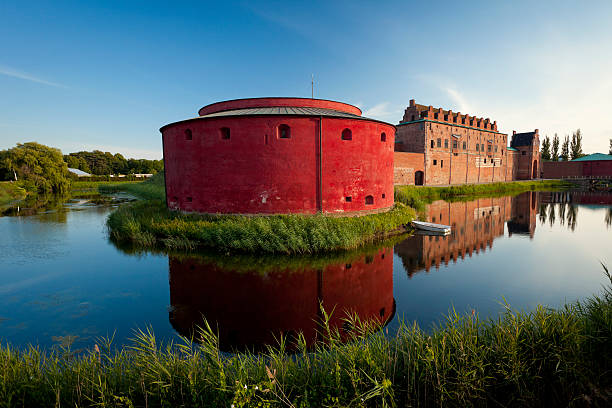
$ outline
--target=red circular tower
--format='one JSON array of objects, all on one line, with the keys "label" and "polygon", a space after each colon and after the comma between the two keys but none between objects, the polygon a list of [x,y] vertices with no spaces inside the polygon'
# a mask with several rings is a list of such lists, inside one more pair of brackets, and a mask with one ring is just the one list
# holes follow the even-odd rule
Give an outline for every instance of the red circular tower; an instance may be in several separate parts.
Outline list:
[{"label": "red circular tower", "polygon": [[395,127],[387,123],[362,117],[360,108],[340,102],[302,98],[252,98],[219,102],[200,108],[199,117],[169,124],[161,128],[164,156],[167,204],[169,208],[185,211],[234,214],[321,213],[351,214],[384,211],[393,206],[393,158]]}]

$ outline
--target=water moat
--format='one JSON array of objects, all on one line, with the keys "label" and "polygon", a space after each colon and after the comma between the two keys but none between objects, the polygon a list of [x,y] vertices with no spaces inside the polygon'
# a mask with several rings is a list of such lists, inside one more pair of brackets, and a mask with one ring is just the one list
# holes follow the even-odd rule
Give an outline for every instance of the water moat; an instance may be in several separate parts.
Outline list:
[{"label": "water moat", "polygon": [[219,334],[222,350],[257,349],[274,342],[280,333],[289,336],[302,331],[308,342],[313,342],[323,315],[320,305],[333,314],[329,322],[346,334],[345,310],[356,314],[362,319],[378,320],[392,333],[401,319],[427,327],[440,322],[452,307],[459,312],[477,312],[481,318],[494,317],[503,309],[505,300],[514,309],[530,310],[539,304],[554,308],[600,291],[603,279],[600,261],[612,266],[612,194],[528,192],[514,197],[486,198],[464,202],[437,201],[429,205],[423,215],[429,221],[452,225],[452,234],[444,237],[417,235],[402,237],[357,251],[314,257],[250,257],[212,254],[134,252],[110,243],[105,227],[106,216],[128,198],[124,197],[86,197],[28,203],[24,206],[0,209],[0,254],[0,342],[21,346],[32,343],[45,347],[72,342],[74,348],[91,346],[99,336],[113,336],[119,346],[133,337],[133,329],[151,327],[159,339],[170,340],[191,334],[204,315]]}]

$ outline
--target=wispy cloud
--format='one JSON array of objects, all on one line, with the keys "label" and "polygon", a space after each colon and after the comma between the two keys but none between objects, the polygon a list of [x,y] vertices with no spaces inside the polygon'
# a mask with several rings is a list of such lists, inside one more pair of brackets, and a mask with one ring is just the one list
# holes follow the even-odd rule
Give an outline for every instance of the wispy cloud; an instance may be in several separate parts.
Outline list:
[{"label": "wispy cloud", "polygon": [[472,106],[468,102],[466,98],[462,93],[455,89],[450,87],[441,87],[441,89],[447,93],[449,97],[453,100],[458,107],[460,112],[470,113],[472,110]]},{"label": "wispy cloud", "polygon": [[30,74],[26,72],[18,70],[2,65],[0,65],[0,75],[3,75],[11,77],[29,81],[55,87],[65,87],[65,85],[49,81]]},{"label": "wispy cloud", "polygon": [[396,109],[390,106],[390,102],[381,102],[369,108],[364,110],[363,116],[378,119],[397,121],[400,119],[401,109]]}]

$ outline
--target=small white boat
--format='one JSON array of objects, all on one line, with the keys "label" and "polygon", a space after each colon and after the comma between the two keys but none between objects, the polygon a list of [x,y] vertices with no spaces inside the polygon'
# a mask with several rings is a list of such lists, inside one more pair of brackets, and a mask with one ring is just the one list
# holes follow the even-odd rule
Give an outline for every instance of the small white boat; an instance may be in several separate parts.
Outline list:
[{"label": "small white boat", "polygon": [[451,230],[451,227],[447,225],[437,224],[427,222],[417,221],[412,221],[412,226],[417,229],[423,231],[432,232],[438,234],[450,234]]}]

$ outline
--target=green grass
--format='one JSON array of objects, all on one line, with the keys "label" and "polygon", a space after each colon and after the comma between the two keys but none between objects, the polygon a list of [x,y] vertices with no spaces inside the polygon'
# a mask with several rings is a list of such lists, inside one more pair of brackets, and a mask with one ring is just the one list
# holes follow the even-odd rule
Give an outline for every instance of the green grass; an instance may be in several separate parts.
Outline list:
[{"label": "green grass", "polygon": [[384,407],[423,406],[427,407],[504,406],[538,407],[543,406],[607,406],[612,390],[612,286],[606,286],[601,294],[556,310],[537,307],[533,312],[518,312],[508,307],[498,319],[480,320],[475,313],[464,315],[451,311],[441,325],[425,331],[415,325],[402,324],[397,333],[388,337],[375,326],[350,315],[345,318],[353,338],[342,344],[340,333],[329,325],[324,311],[318,342],[309,349],[302,334],[293,340],[283,339],[262,354],[222,354],[214,331],[204,323],[197,336],[198,345],[186,340],[161,345],[150,330],[136,331],[131,345],[116,349],[110,339],[100,339],[89,349],[76,354],[67,345],[48,351],[33,347],[19,349],[6,345],[0,347],[0,407],[36,407],[40,406],[93,407]]},{"label": "green grass", "polygon": [[17,183],[9,182],[0,182],[0,205],[8,204],[14,201],[18,201],[23,199],[27,196],[27,191],[21,187]]},{"label": "green grass", "polygon": [[537,180],[535,181],[523,181],[482,184],[468,184],[444,187],[414,186],[395,186],[395,201],[403,203],[419,211],[423,210],[425,205],[437,200],[456,201],[472,200],[478,197],[491,196],[516,195],[528,191],[565,189],[571,188],[573,184],[560,180]]}]

